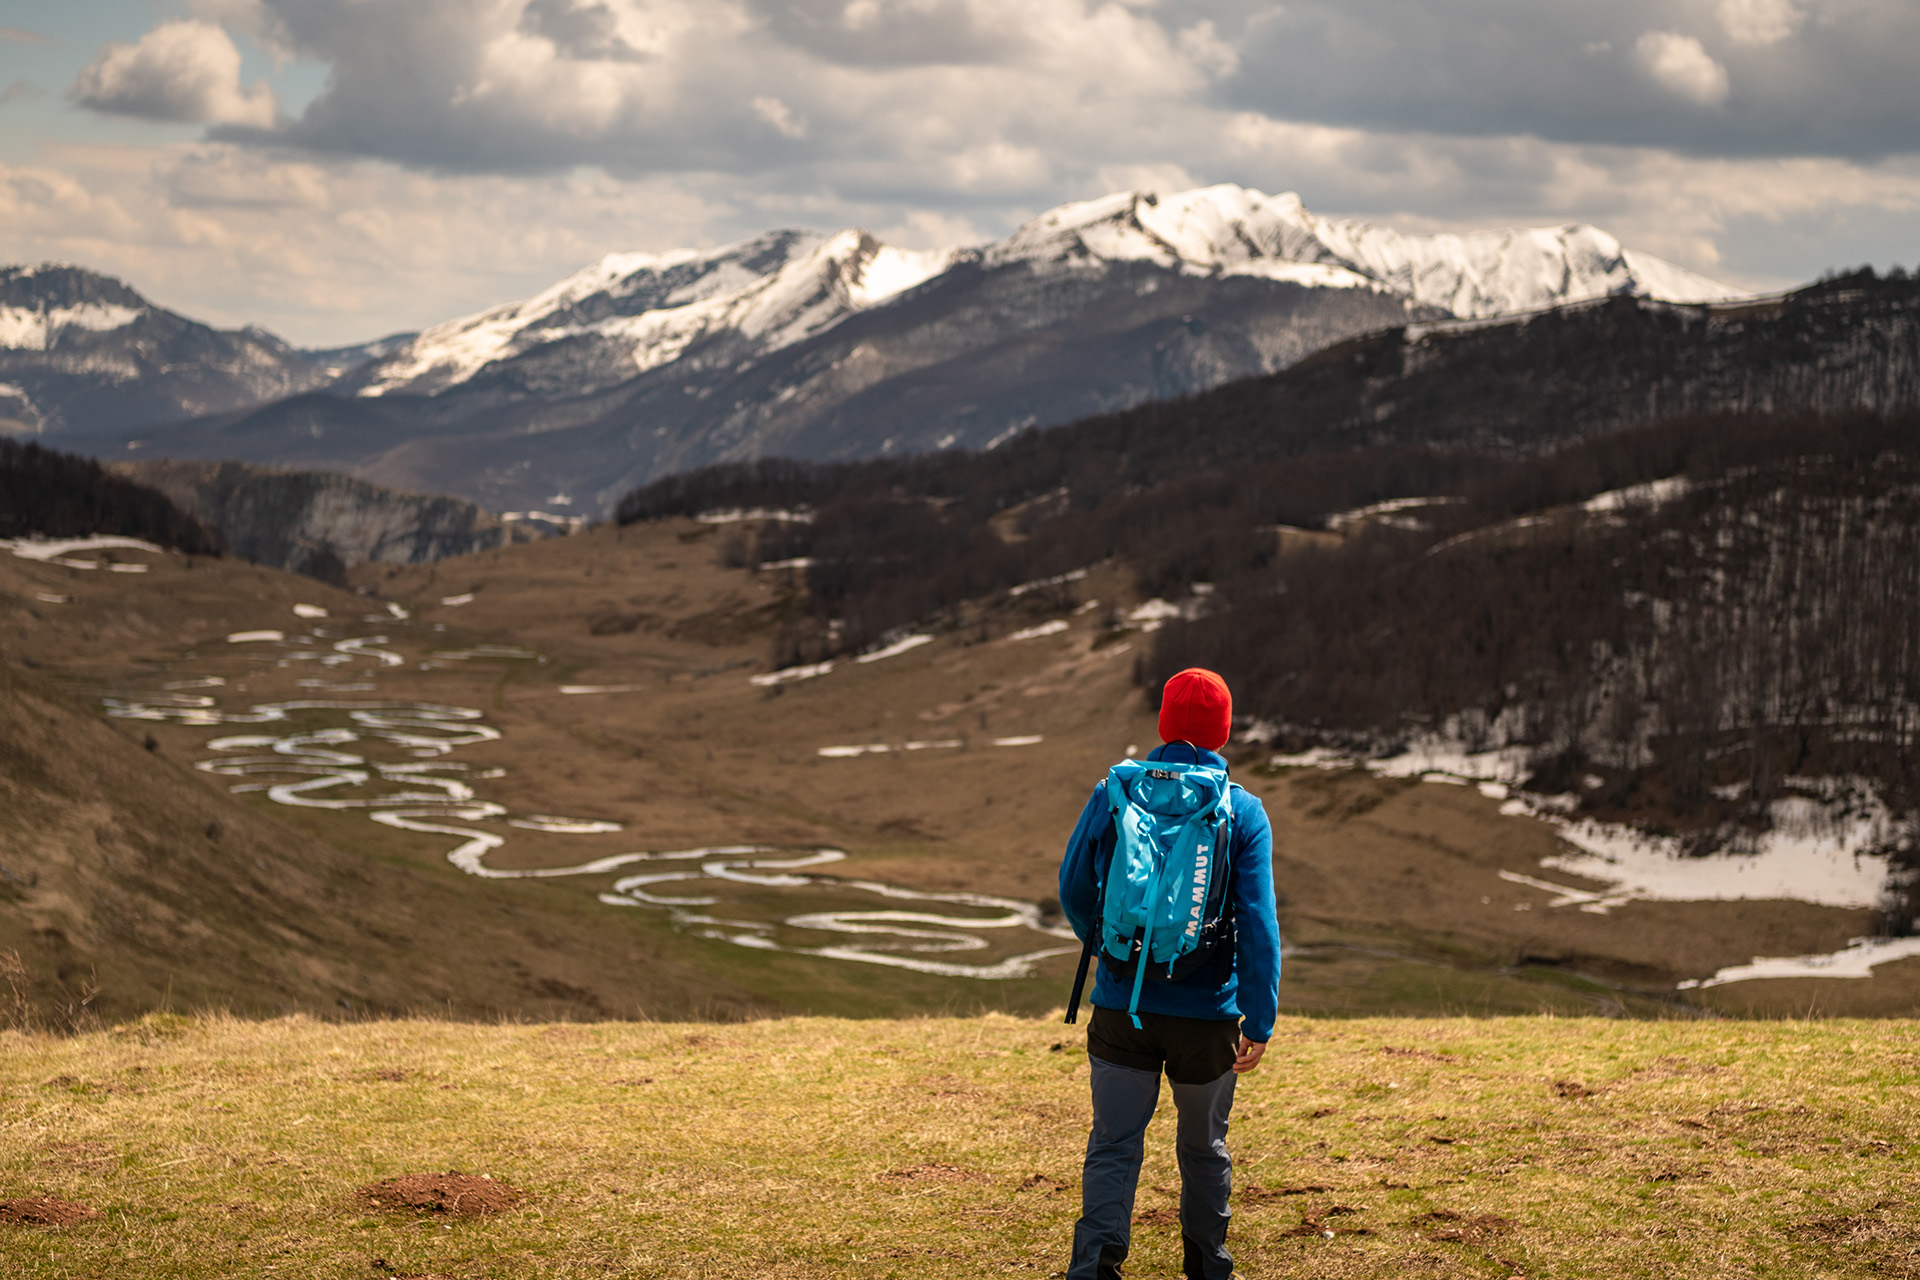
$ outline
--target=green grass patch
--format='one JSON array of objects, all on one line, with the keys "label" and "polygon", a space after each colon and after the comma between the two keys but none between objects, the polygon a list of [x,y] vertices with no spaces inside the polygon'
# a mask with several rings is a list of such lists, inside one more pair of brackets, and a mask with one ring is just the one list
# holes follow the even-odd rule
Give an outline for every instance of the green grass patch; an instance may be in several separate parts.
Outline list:
[{"label": "green grass patch", "polygon": [[[94,1207],[100,1218],[61,1229],[0,1223],[0,1273],[9,1277],[734,1277],[1051,1275],[1064,1269],[1087,1119],[1085,1058],[1078,1035],[1054,1021],[991,1015],[965,1019],[479,1026],[418,1020],[349,1025],[163,1016],[76,1038],[0,1034],[0,1199],[46,1194]],[[1233,1247],[1248,1277],[1804,1277],[1920,1274],[1920,1213],[1913,1204],[1912,1088],[1920,1031],[1914,1022],[1674,1022],[1518,1017],[1487,1019],[1283,1020],[1259,1073],[1241,1080],[1232,1138],[1237,1164]],[[452,1171],[491,1176],[526,1193],[517,1206],[482,1218],[369,1207],[355,1192],[375,1180]],[[1151,1130],[1130,1275],[1177,1276],[1180,1258],[1169,1120]]]}]

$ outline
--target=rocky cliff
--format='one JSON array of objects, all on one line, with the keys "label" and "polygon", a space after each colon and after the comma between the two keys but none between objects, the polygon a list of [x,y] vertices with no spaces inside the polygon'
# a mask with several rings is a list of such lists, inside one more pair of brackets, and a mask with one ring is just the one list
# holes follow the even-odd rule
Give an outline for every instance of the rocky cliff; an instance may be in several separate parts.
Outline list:
[{"label": "rocky cliff", "polygon": [[161,492],[205,524],[222,532],[232,555],[339,583],[346,568],[363,562],[420,563],[573,531],[573,522],[536,513],[500,515],[456,497],[391,490],[336,473],[280,471],[231,462],[150,461],[114,464],[117,470]]}]

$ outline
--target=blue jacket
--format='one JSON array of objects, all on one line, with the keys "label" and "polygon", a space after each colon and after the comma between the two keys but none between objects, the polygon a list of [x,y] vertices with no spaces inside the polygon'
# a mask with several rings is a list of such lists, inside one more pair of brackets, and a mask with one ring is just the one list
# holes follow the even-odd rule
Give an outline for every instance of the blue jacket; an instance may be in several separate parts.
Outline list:
[{"label": "blue jacket", "polygon": [[[1264,1043],[1270,1038],[1276,1016],[1281,948],[1273,883],[1271,828],[1261,800],[1237,786],[1232,791],[1230,851],[1231,885],[1227,906],[1234,918],[1237,942],[1234,972],[1218,986],[1201,974],[1182,982],[1148,980],[1142,985],[1139,1007],[1143,1012],[1210,1020],[1243,1019],[1242,1032],[1249,1040]],[[1069,840],[1060,870],[1059,899],[1068,921],[1083,941],[1099,931],[1099,890],[1116,842],[1104,780],[1093,792]],[[1104,964],[1098,963],[1092,1003],[1098,1007],[1127,1010],[1133,986],[1111,975]],[[1198,762],[1225,769],[1226,761],[1216,753],[1200,750]],[[1149,760],[1159,761],[1170,748],[1164,745],[1148,755]],[[1178,743],[1176,758],[1184,761],[1192,749]]]}]

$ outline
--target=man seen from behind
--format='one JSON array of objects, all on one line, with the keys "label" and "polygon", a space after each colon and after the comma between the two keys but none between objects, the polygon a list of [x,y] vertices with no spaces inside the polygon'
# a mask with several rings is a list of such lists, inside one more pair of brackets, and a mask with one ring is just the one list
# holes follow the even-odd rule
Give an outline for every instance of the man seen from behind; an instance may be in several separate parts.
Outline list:
[{"label": "man seen from behind", "polygon": [[[1118,1280],[1130,1247],[1130,1229],[1148,1124],[1156,1109],[1164,1069],[1177,1112],[1175,1149],[1181,1177],[1180,1218],[1187,1280],[1229,1280],[1234,1266],[1226,1245],[1231,1164],[1225,1141],[1236,1078],[1258,1065],[1276,1020],[1280,949],[1271,860],[1271,828],[1260,800],[1234,784],[1215,805],[1226,821],[1227,861],[1218,898],[1208,897],[1209,918],[1196,953],[1179,966],[1119,961],[1100,943],[1106,891],[1122,891],[1108,883],[1122,816],[1121,792],[1109,786],[1126,762],[1094,791],[1069,841],[1060,872],[1060,902],[1076,934],[1100,951],[1088,1037],[1093,1115],[1068,1280]],[[1226,761],[1218,753],[1229,737],[1232,697],[1222,677],[1195,667],[1174,675],[1165,686],[1159,720],[1160,746],[1146,758],[1155,778],[1183,777],[1180,766],[1219,770],[1207,776],[1224,780]]]}]

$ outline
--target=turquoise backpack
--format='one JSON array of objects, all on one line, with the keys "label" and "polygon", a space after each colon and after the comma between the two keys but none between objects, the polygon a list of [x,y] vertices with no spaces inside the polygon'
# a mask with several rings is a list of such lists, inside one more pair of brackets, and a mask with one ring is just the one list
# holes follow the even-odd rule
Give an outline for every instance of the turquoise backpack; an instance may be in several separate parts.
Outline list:
[{"label": "turquoise backpack", "polygon": [[[1118,974],[1134,978],[1128,1014],[1138,1029],[1138,1004],[1145,979],[1182,980],[1207,962],[1226,924],[1222,908],[1229,879],[1231,787],[1225,768],[1195,763],[1126,761],[1111,767],[1105,785],[1115,836],[1114,848],[1100,892],[1101,906],[1097,948],[1103,962]],[[1076,1010],[1084,976],[1084,960],[1068,1015]],[[1095,951],[1095,938],[1087,939],[1086,954]]]}]

